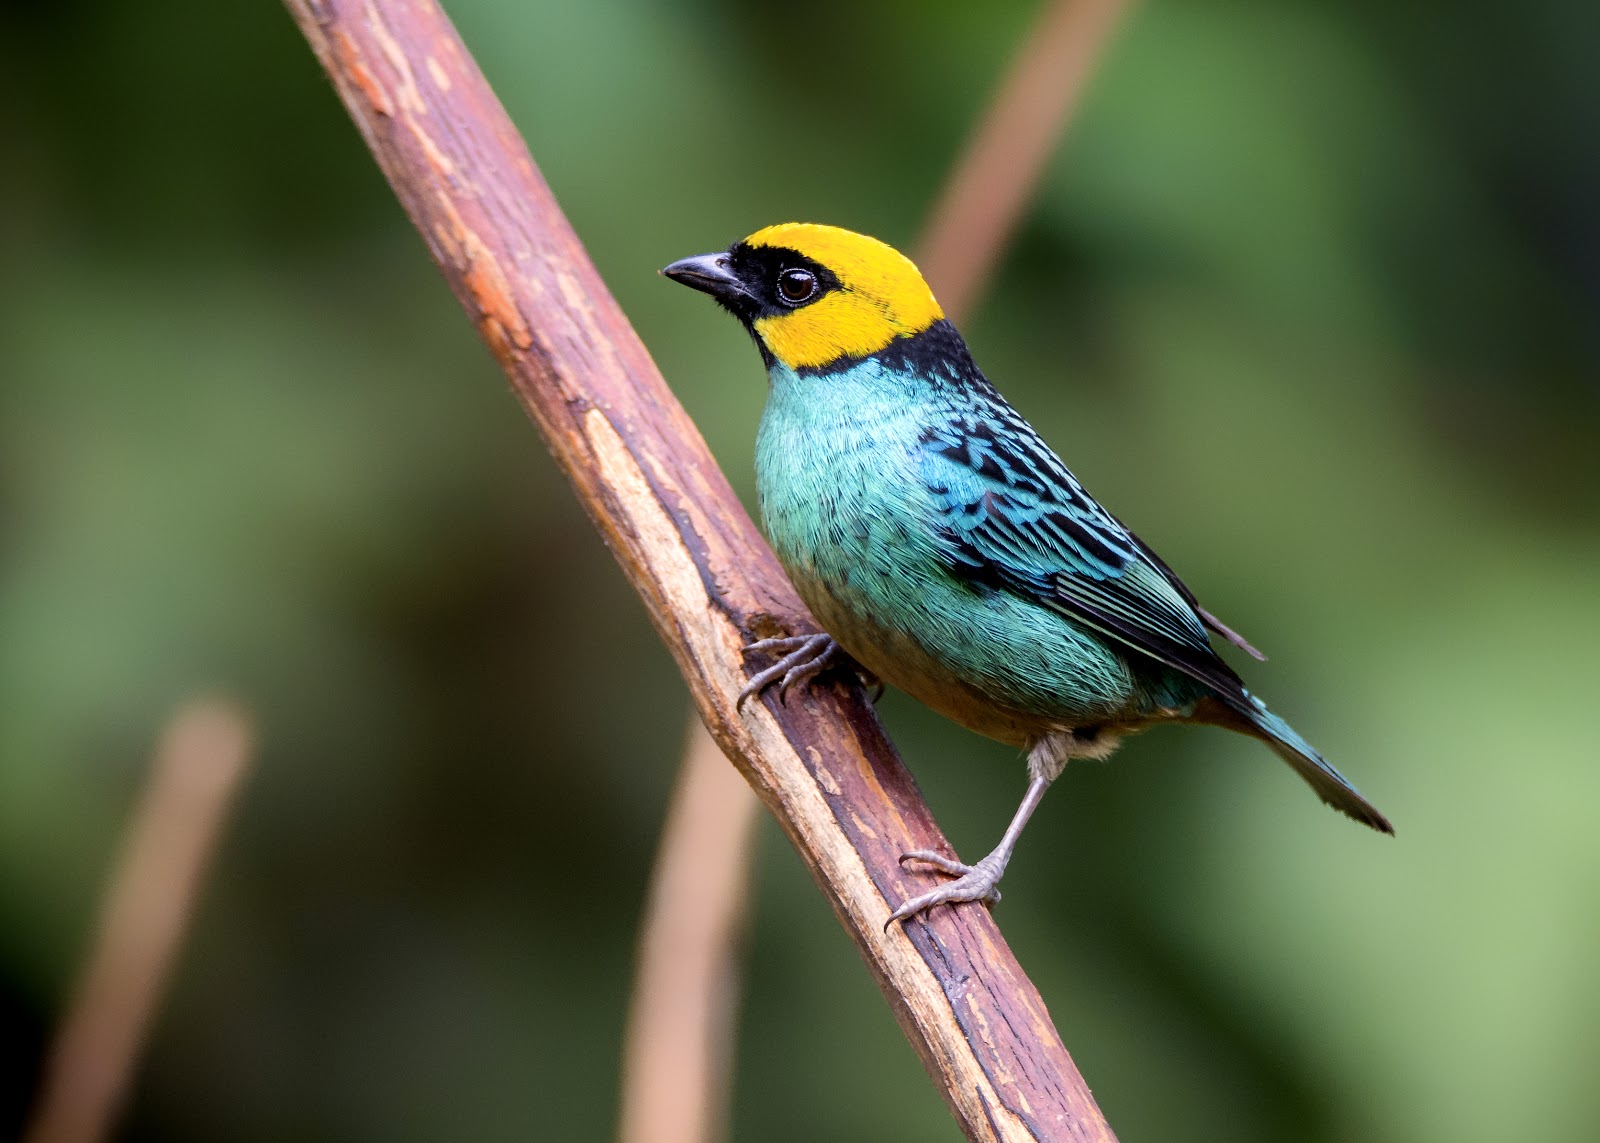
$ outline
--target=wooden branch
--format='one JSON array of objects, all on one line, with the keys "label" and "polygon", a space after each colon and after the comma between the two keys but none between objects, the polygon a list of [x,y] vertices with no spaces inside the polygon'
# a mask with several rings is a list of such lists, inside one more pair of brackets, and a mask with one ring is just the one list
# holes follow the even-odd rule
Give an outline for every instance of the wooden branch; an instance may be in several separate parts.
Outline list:
[{"label": "wooden branch", "polygon": [[1046,0],[1000,87],[975,128],[954,175],[947,182],[918,245],[918,263],[946,312],[957,322],[969,314],[1036,187],[1047,160],[1129,0]]},{"label": "wooden branch", "polygon": [[[717,787],[705,750],[713,747],[695,710],[674,798],[659,841],[651,894],[640,932],[639,954],[623,1055],[619,1143],[713,1143],[726,1137],[729,1050],[734,1038],[738,975],[728,939],[731,925],[743,910],[749,877],[730,863],[748,861],[748,840],[757,804],[745,785]],[[952,320],[960,325],[981,296],[1032,196],[1048,159],[1080,103],[1077,97],[1126,0],[1046,0],[957,162],[953,166],[915,255]],[[696,893],[674,891],[671,887],[698,878]]]},{"label": "wooden branch", "polygon": [[169,721],[111,877],[92,950],[86,962],[70,1012],[62,1022],[51,1051],[26,1143],[91,1143],[113,1137],[117,1115],[131,1082],[141,1047],[182,940],[219,832],[250,762],[252,732],[248,717],[231,702],[199,699],[182,706]]},{"label": "wooden branch", "polygon": [[745,675],[741,647],[755,637],[815,628],[708,451],[589,261],[514,129],[443,13],[428,0],[287,0],[298,22],[412,220],[627,575],[681,669],[705,724],[787,832],[869,966],[903,1028],[967,1135],[974,1140],[1109,1140],[1113,1138],[1032,987],[984,908],[940,909],[930,919],[883,931],[891,905],[919,890],[928,878],[901,870],[897,855],[911,847],[950,850],[858,688],[817,689],[782,706],[775,699],[734,707]]}]

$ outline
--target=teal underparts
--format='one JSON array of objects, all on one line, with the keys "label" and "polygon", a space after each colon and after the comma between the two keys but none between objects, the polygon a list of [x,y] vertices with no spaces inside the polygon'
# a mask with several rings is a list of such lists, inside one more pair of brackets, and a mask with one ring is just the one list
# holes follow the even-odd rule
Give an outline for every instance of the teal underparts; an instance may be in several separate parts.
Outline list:
[{"label": "teal underparts", "polygon": [[757,442],[756,467],[762,517],[774,550],[809,607],[846,650],[888,681],[979,733],[1023,744],[1052,728],[1098,724],[1129,724],[1188,714],[1205,687],[1147,656],[1133,655],[1069,616],[968,574],[951,540],[950,500],[961,465],[942,471],[929,428],[988,418],[989,393],[968,386],[957,376],[885,367],[871,358],[834,373],[800,375],[780,365],[770,369],[771,389]]}]

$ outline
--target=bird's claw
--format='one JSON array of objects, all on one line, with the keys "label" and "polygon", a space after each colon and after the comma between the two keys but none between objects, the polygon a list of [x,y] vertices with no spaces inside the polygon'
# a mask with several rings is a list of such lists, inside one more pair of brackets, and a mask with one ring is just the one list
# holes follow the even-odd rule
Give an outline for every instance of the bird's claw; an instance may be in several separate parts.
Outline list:
[{"label": "bird's claw", "polygon": [[825,634],[817,634],[761,639],[742,648],[746,654],[753,652],[781,655],[777,662],[754,675],[736,698],[736,707],[741,707],[746,699],[759,694],[774,684],[778,685],[780,701],[786,702],[787,693],[791,687],[809,680],[825,670],[838,665],[848,665],[855,673],[864,687],[872,690],[871,699],[875,704],[884,692],[884,685],[878,677],[848,656],[833,638]]},{"label": "bird's claw", "polygon": [[921,914],[937,905],[976,901],[988,904],[997,903],[1001,898],[998,884],[1004,871],[1005,861],[999,853],[992,854],[973,865],[968,865],[930,850],[914,850],[901,855],[900,862],[917,861],[930,865],[955,879],[928,892],[907,900],[894,910],[884,924],[885,932],[893,924]]},{"label": "bird's claw", "polygon": [[757,652],[782,655],[777,662],[754,675],[736,698],[736,707],[742,706],[746,699],[759,694],[774,684],[778,685],[780,700],[786,700],[787,691],[796,684],[809,680],[834,663],[843,653],[832,637],[824,634],[762,639],[746,646],[745,653]]},{"label": "bird's claw", "polygon": [[974,867],[932,850],[913,850],[902,854],[897,861],[903,866],[909,861],[915,861],[930,865],[953,877],[960,877],[971,873]]}]

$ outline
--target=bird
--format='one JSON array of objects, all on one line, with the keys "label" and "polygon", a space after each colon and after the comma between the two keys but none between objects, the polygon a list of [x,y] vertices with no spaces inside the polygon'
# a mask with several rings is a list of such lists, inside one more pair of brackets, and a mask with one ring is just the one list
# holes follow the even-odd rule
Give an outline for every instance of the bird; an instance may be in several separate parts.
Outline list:
[{"label": "bird", "polygon": [[1284,720],[1251,693],[1211,643],[1211,633],[1260,660],[1261,652],[1211,614],[1159,556],[1089,494],[1057,454],[986,378],[913,262],[882,240],[817,223],[783,223],[758,230],[723,251],[674,261],[661,274],[712,297],[750,332],[767,370],[769,391],[757,434],[755,462],[759,508],[765,533],[783,569],[825,633],[761,639],[744,650],[777,660],[751,676],[739,702],[775,686],[780,696],[828,669],[847,665],[903,691],[963,727],[1025,751],[1029,783],[997,847],[971,866],[929,849],[906,852],[900,862],[927,866],[947,879],[894,908],[884,927],[942,905],[998,902],[1000,881],[1034,809],[1071,759],[1106,759],[1128,734],[1166,722],[1216,725],[1262,740],[1330,806],[1372,829],[1392,835],[1392,824]]}]

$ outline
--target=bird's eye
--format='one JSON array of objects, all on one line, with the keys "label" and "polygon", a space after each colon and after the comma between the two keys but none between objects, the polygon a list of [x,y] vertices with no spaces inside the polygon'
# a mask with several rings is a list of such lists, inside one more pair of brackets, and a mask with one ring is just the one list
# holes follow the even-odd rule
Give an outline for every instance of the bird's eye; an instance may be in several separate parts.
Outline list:
[{"label": "bird's eye", "polygon": [[783,301],[792,306],[796,306],[808,300],[816,294],[818,286],[816,276],[811,272],[803,269],[794,268],[783,271],[778,278],[778,292]]}]

